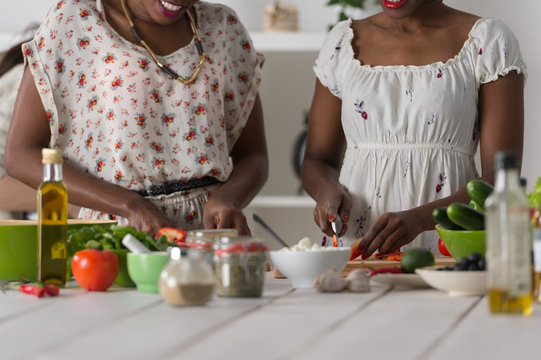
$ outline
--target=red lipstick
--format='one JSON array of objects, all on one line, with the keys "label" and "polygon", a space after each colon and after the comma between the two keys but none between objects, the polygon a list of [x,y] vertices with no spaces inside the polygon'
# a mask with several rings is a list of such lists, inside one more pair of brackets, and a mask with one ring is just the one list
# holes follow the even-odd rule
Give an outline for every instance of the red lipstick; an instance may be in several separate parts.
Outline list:
[{"label": "red lipstick", "polygon": [[383,2],[385,7],[388,9],[397,9],[403,6],[407,1],[408,0],[404,0],[394,1],[384,0]]}]

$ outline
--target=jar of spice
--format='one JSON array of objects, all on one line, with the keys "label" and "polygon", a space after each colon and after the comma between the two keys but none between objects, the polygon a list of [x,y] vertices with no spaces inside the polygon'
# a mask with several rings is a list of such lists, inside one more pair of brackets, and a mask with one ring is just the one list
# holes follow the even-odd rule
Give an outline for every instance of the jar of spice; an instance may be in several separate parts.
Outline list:
[{"label": "jar of spice", "polygon": [[249,236],[235,236],[233,237],[221,237],[216,239],[214,243],[214,262],[216,281],[216,291],[217,295],[227,297],[261,297],[264,283],[267,247],[263,244],[263,240]]},{"label": "jar of spice", "polygon": [[160,275],[159,282],[159,289],[160,293],[166,302],[174,306],[203,305],[211,299],[215,288],[215,284],[212,267],[201,257],[201,252],[196,250],[189,249],[186,256],[181,256],[181,248],[171,248],[169,263],[165,266]]},{"label": "jar of spice", "polygon": [[225,237],[234,237],[238,235],[238,231],[235,229],[204,229],[200,230],[191,230],[187,232],[185,245],[183,248],[186,252],[187,248],[198,249],[202,254],[203,259],[213,266],[213,243],[216,238]]}]

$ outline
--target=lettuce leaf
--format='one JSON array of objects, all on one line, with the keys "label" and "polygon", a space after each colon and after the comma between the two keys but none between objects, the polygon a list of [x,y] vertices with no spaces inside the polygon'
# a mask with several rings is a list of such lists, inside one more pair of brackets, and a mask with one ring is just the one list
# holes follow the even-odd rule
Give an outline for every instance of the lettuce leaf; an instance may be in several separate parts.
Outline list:
[{"label": "lettuce leaf", "polygon": [[527,194],[528,199],[530,207],[535,208],[541,208],[541,175],[537,180],[536,184],[534,186],[533,192]]}]

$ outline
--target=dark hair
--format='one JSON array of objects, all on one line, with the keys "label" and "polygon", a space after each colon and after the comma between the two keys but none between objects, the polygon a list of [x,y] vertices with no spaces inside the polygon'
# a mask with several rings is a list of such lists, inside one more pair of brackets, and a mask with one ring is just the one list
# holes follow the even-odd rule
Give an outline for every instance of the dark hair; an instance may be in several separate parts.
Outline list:
[{"label": "dark hair", "polygon": [[23,35],[27,36],[26,39],[18,43],[7,50],[2,54],[0,62],[0,77],[17,65],[23,63],[24,61],[23,53],[21,48],[22,44],[32,39],[36,30],[38,26],[37,24],[31,24],[27,29],[23,31]]}]

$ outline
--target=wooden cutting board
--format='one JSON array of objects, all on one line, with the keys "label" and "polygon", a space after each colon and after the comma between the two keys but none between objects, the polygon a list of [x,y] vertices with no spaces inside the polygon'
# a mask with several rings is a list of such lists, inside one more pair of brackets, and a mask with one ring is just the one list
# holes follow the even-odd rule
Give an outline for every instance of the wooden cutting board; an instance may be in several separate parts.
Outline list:
[{"label": "wooden cutting board", "polygon": [[[376,259],[368,259],[366,260],[355,260],[349,261],[344,268],[341,273],[342,276],[346,276],[353,270],[358,268],[372,270],[385,267],[400,267],[400,261],[392,261]],[[435,266],[442,266],[453,265],[457,262],[451,257],[435,256]]]},{"label": "wooden cutting board", "polygon": [[[392,261],[376,259],[368,259],[366,260],[353,260],[348,262],[340,274],[344,277],[348,275],[351,271],[358,268],[363,269],[372,270],[385,267],[400,267],[400,261]],[[453,265],[457,262],[451,257],[439,256],[435,256],[435,266],[442,266]],[[285,276],[279,272],[275,267],[273,270],[273,278],[285,278]]]}]

